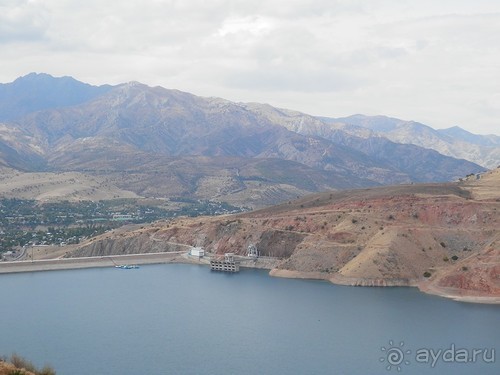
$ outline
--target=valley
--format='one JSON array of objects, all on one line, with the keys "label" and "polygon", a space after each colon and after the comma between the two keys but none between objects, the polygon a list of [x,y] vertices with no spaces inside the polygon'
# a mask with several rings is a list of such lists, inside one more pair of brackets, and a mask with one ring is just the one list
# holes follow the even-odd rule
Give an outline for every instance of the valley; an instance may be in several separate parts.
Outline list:
[{"label": "valley", "polygon": [[[249,245],[256,245],[261,255],[279,259],[270,272],[274,276],[320,279],[346,285],[375,286],[417,286],[425,291],[454,298],[495,301],[500,293],[498,259],[499,168],[489,171],[472,160],[491,167],[498,162],[496,136],[478,136],[460,130],[434,131],[421,124],[383,117],[352,116],[340,119],[322,118],[258,103],[240,103],[132,82],[113,86],[91,86],[68,77],[56,78],[46,74],[32,74],[0,87],[0,98],[9,98],[0,109],[0,197],[2,204],[2,252],[12,254],[6,259],[39,259],[104,257],[150,253],[173,254],[195,245],[214,255],[232,252],[244,256]],[[466,154],[446,152],[446,146],[472,144],[470,160],[458,159]],[[35,87],[51,100],[33,97],[27,90]],[[70,92],[74,93],[69,101],[63,98]]]}]

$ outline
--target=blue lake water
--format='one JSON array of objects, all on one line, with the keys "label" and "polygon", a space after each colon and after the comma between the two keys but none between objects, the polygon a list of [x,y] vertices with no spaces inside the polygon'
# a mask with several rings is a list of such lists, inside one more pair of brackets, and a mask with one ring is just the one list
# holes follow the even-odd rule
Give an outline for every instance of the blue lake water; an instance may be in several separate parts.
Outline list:
[{"label": "blue lake water", "polygon": [[178,264],[144,266],[137,270],[91,269],[0,275],[0,354],[7,355],[16,352],[40,365],[51,363],[59,375],[206,374],[328,374],[365,375],[398,373],[407,374],[500,374],[500,316],[500,306],[461,303],[421,293],[413,288],[363,288],[336,286],[326,282],[273,278],[258,270],[243,270],[238,274],[211,273],[207,267]]}]

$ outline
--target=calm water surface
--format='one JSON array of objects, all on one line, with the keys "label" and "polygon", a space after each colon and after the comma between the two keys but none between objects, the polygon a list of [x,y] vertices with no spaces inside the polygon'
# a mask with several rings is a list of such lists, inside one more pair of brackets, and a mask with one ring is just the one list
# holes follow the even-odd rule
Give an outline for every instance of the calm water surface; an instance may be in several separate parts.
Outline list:
[{"label": "calm water surface", "polygon": [[[465,304],[423,294],[412,288],[360,288],[336,286],[325,282],[272,278],[262,271],[246,270],[234,275],[209,272],[207,267],[177,264],[144,266],[137,270],[93,269],[0,275],[0,353],[8,355],[15,351],[41,366],[48,361],[57,371],[58,375],[199,374],[344,374],[363,375],[398,373],[398,366],[403,374],[500,374],[500,316],[500,306]],[[433,368],[430,360],[439,353]],[[482,351],[472,359],[472,350]],[[429,363],[424,361],[427,352]]]}]

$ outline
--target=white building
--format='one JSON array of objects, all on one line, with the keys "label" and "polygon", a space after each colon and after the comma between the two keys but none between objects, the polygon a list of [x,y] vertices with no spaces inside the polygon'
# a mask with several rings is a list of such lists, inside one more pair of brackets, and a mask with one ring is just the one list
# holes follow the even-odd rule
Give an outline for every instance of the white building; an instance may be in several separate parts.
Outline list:
[{"label": "white building", "polygon": [[205,251],[200,247],[192,247],[190,251],[190,255],[200,257],[198,258],[204,257],[205,253]]}]

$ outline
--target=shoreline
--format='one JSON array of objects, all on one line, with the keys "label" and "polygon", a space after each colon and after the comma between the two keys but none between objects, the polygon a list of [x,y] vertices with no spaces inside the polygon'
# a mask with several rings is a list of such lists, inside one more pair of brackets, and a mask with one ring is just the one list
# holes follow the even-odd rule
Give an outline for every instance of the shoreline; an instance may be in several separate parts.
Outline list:
[{"label": "shoreline", "polygon": [[359,287],[413,287],[418,288],[420,292],[427,294],[449,299],[459,302],[469,303],[492,304],[500,304],[500,296],[465,295],[463,291],[456,290],[454,294],[450,289],[446,291],[436,288],[432,288],[417,280],[408,279],[395,279],[391,280],[381,279],[373,279],[351,278],[345,277],[339,274],[325,275],[318,272],[306,272],[278,269],[272,269],[268,275],[275,277],[300,279],[319,280],[328,281],[336,285]]},{"label": "shoreline", "polygon": [[477,294],[465,294],[466,290],[462,290],[454,288],[447,288],[430,285],[427,280],[417,285],[417,286],[421,292],[428,294],[450,299],[459,302],[471,303],[492,304],[500,304],[500,296],[490,296]]},{"label": "shoreline", "polygon": [[[177,263],[199,265],[208,265],[206,259],[193,258],[184,252],[163,252],[157,253],[114,255],[91,257],[49,259],[0,262],[0,274],[8,274],[30,272],[36,272],[77,269],[114,267],[118,265],[130,264],[139,265]],[[245,268],[268,269],[269,275],[273,277],[330,281],[334,285],[373,287],[416,287],[423,293],[437,296],[454,300],[458,302],[490,304],[500,304],[500,296],[464,295],[462,291],[455,293],[423,285],[416,280],[352,279],[337,275],[323,274],[319,272],[306,272],[278,269],[271,264],[259,264],[246,262],[241,267]]]}]

